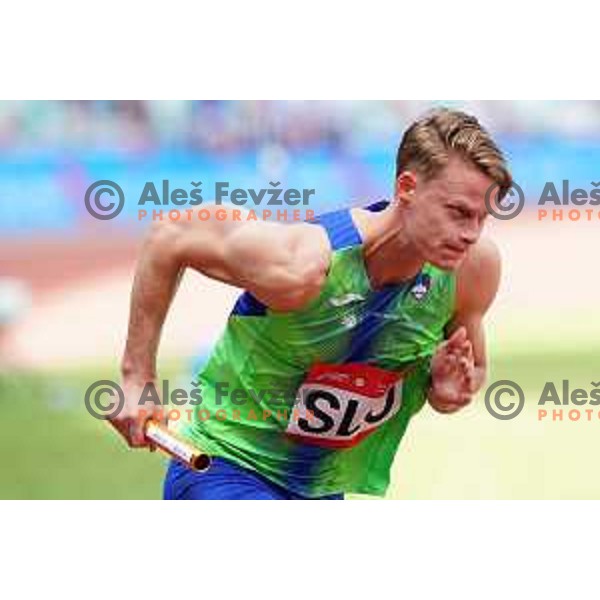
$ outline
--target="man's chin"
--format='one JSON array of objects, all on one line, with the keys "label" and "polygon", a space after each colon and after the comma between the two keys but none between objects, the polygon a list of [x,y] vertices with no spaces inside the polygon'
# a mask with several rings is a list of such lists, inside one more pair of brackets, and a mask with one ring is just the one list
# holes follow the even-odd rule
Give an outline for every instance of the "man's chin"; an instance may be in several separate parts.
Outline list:
[{"label": "man's chin", "polygon": [[428,261],[436,267],[445,271],[453,271],[457,270],[465,258],[463,254],[460,256],[451,258],[449,257],[440,258],[433,260]]}]

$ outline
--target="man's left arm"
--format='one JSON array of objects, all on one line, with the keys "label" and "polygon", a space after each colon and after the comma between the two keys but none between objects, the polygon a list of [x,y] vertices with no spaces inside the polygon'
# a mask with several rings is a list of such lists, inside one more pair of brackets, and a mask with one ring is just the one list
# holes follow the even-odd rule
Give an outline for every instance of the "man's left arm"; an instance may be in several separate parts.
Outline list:
[{"label": "man's left arm", "polygon": [[482,239],[473,246],[457,272],[455,306],[454,315],[446,330],[448,339],[439,346],[431,364],[431,384],[428,394],[429,401],[433,408],[442,413],[452,413],[467,405],[485,382],[487,371],[487,362],[483,318],[494,300],[499,286],[501,259],[495,243],[488,239]]}]

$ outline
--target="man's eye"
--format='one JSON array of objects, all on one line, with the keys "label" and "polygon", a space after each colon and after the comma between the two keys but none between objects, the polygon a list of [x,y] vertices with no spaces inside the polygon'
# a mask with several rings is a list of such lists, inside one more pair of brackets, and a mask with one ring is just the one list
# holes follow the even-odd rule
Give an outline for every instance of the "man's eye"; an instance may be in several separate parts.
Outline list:
[{"label": "man's eye", "polygon": [[468,218],[469,216],[469,212],[459,207],[451,207],[455,215],[461,218]]}]

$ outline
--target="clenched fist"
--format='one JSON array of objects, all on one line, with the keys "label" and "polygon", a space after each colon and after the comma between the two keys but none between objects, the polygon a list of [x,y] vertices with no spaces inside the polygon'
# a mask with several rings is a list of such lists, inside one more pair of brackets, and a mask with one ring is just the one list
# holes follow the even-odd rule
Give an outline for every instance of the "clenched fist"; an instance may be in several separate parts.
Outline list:
[{"label": "clenched fist", "polygon": [[155,447],[145,438],[145,426],[148,419],[153,418],[166,422],[163,415],[162,406],[158,406],[153,403],[148,407],[141,405],[140,401],[147,386],[152,385],[156,388],[155,381],[124,377],[121,385],[125,398],[125,403],[119,414],[114,416],[110,421],[113,426],[121,435],[131,448],[140,448],[146,447],[153,451]]}]

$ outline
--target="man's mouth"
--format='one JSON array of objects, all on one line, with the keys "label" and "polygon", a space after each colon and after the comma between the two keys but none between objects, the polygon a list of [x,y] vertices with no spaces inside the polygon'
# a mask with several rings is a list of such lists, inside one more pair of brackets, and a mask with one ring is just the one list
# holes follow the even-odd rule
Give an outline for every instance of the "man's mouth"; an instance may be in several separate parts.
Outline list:
[{"label": "man's mouth", "polygon": [[465,247],[456,246],[448,244],[446,247],[449,250],[454,254],[459,255],[466,253],[467,248]]}]

